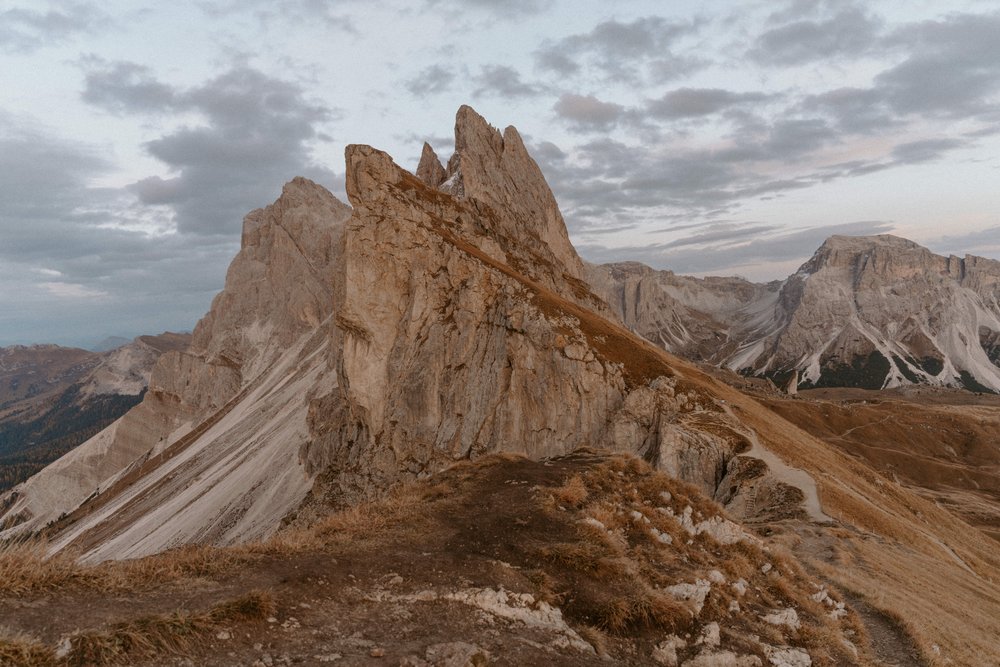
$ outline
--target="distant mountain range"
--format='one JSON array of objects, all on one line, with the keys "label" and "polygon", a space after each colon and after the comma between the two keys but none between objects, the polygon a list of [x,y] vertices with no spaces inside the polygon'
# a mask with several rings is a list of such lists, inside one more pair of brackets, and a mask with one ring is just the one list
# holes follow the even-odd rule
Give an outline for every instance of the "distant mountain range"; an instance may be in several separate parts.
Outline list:
[{"label": "distant mountain range", "polygon": [[128,344],[132,341],[128,340],[130,339],[119,336],[108,336],[88,348],[90,350],[94,352],[105,352],[110,351]]},{"label": "distant mountain range", "polygon": [[15,346],[0,348],[0,491],[24,480],[114,421],[142,399],[154,364],[163,352],[185,348],[191,337],[186,334],[163,333],[157,336],[143,336],[102,353],[53,345]]},{"label": "distant mountain range", "polygon": [[866,237],[831,236],[797,272],[785,280],[760,285],[737,278],[691,278],[633,263],[609,264],[591,268],[591,282],[625,324],[670,352],[746,374],[767,377],[790,389],[820,387],[890,388],[910,384],[965,388],[972,391],[1000,392],[1000,262],[975,256],[942,257],[904,238],[885,235]]}]

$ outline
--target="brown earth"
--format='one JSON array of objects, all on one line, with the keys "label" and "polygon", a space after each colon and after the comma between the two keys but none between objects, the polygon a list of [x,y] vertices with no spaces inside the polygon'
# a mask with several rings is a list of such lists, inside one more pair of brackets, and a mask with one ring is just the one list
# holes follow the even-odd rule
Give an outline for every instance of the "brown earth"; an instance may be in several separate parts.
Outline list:
[{"label": "brown earth", "polygon": [[[134,562],[112,563],[92,568],[69,564],[67,559],[15,568],[0,555],[0,614],[8,636],[30,637],[49,650],[74,631],[107,631],[118,623],[179,611],[201,612],[257,589],[274,598],[278,610],[266,621],[235,623],[200,636],[191,650],[159,655],[130,654],[127,663],[141,665],[422,664],[443,664],[440,645],[464,642],[488,653],[496,665],[551,664],[555,665],[650,664],[657,644],[673,634],[685,641],[676,652],[680,660],[725,649],[767,665],[766,645],[806,648],[817,665],[874,664],[863,627],[853,611],[839,621],[828,616],[830,607],[811,598],[822,583],[808,576],[787,552],[752,540],[723,545],[707,533],[689,534],[665,508],[682,515],[687,506],[696,522],[719,514],[719,508],[691,487],[654,471],[636,459],[585,451],[543,462],[498,455],[458,465],[375,503],[342,512],[308,531],[290,529],[276,542],[189,556],[184,550]],[[666,594],[668,585],[713,580],[702,609]],[[762,616],[784,608],[796,608],[802,626],[797,630],[764,622]],[[697,643],[713,621],[721,627],[718,650]],[[44,578],[45,568],[69,567],[62,580]],[[742,596],[730,585],[742,578],[748,587]],[[861,653],[855,659],[843,640],[856,644]],[[653,529],[671,537],[665,546]],[[36,664],[83,664],[68,660]]]},{"label": "brown earth", "polygon": [[871,391],[851,389],[828,389],[803,391],[796,397],[762,397],[762,402],[783,417],[813,435],[867,462],[888,479],[899,482],[950,509],[995,539],[1000,539],[1000,396],[961,391],[909,388],[905,390]]}]

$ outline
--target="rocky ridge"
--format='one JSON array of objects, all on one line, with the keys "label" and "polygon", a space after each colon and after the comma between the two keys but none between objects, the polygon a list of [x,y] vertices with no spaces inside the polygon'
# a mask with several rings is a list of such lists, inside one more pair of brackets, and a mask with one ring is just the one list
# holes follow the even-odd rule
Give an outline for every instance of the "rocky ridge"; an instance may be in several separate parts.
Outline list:
[{"label": "rocky ridge", "polygon": [[615,264],[591,268],[591,281],[627,325],[671,352],[747,374],[770,377],[783,387],[796,375],[795,388],[848,386],[875,389],[921,384],[1000,392],[1000,262],[973,256],[939,256],[906,239],[886,235],[870,237],[831,237],[799,271],[781,283],[759,285],[735,278],[689,278],[635,264]]},{"label": "rocky ridge", "polygon": [[[14,531],[38,530],[68,514],[53,527],[55,550],[72,545],[97,560],[141,555],[190,541],[226,544],[267,536],[293,511],[356,501],[400,479],[428,475],[456,461],[501,450],[539,457],[563,455],[587,443],[634,453],[683,478],[742,513],[749,488],[760,489],[754,511],[822,516],[817,502],[798,505],[816,489],[797,489],[736,455],[754,448],[754,436],[701,389],[688,386],[656,350],[601,316],[608,307],[585,286],[583,264],[570,244],[554,199],[514,127],[499,133],[467,106],[456,117],[456,150],[441,186],[460,195],[435,189],[394,164],[389,155],[363,145],[346,149],[349,209],[318,185],[299,178],[290,183],[275,204],[245,219],[242,247],[209,314],[197,325],[189,350],[166,355],[157,366],[144,402],[113,426],[15,491],[3,520]],[[434,157],[425,150],[421,174],[442,174],[426,164]]]}]

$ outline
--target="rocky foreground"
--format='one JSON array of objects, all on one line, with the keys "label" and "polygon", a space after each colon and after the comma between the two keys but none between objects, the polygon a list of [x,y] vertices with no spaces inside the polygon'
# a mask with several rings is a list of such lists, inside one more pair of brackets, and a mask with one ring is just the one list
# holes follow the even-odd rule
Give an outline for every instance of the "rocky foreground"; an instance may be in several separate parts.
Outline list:
[{"label": "rocky foreground", "polygon": [[[510,456],[493,456],[454,467],[378,502],[330,517],[309,531],[288,531],[281,540],[230,552],[182,552],[158,558],[189,574],[178,579],[149,564],[147,580],[125,574],[130,564],[109,564],[88,580],[85,569],[54,583],[15,575],[0,583],[0,594],[20,586],[20,597],[0,602],[0,613],[38,641],[22,640],[22,651],[35,650],[34,664],[102,664],[116,660],[138,665],[231,665],[354,664],[426,666],[555,664],[559,665],[650,664],[674,667],[870,664],[886,651],[917,651],[901,631],[874,644],[861,620],[827,584],[805,573],[787,551],[770,547],[721,515],[719,507],[688,486],[632,459],[588,451],[541,462]],[[187,629],[186,643],[161,627],[170,612],[185,620],[243,597],[248,589],[267,591],[269,606],[261,618],[230,619]],[[111,587],[115,598],[95,599],[91,588]]]}]

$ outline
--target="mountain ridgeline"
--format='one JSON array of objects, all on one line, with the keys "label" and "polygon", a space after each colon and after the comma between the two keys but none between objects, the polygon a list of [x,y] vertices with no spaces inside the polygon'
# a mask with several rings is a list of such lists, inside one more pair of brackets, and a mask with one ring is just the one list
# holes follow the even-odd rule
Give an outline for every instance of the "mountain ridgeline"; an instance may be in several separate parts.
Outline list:
[{"label": "mountain ridgeline", "polygon": [[975,256],[941,257],[910,241],[889,235],[866,237],[831,236],[796,273],[781,283],[755,284],[736,278],[691,278],[633,263],[610,264],[591,268],[591,281],[622,321],[642,335],[674,353],[746,374],[769,377],[782,387],[851,387],[878,389],[914,384],[961,388],[978,392],[1000,392],[1000,262]]},{"label": "mountain ridgeline", "polygon": [[756,432],[732,413],[708,379],[615,323],[607,304],[586,284],[586,267],[571,244],[553,195],[514,127],[499,133],[467,106],[456,118],[456,152],[444,167],[427,148],[416,177],[397,166],[387,154],[366,146],[349,146],[346,152],[348,207],[314,182],[294,178],[273,205],[246,216],[240,251],[230,267],[225,286],[195,330],[189,348],[164,354],[154,369],[141,405],[12,492],[3,503],[8,536],[46,529],[56,550],[71,547],[93,560],[141,556],[191,541],[230,544],[266,537],[281,525],[364,499],[401,480],[425,477],[457,461],[501,451],[539,458],[562,455],[591,444],[634,454],[689,482],[742,515],[822,517],[813,481],[788,475],[780,460],[750,465],[737,455],[755,449]]},{"label": "mountain ridgeline", "polygon": [[189,337],[184,334],[165,333],[157,336],[144,336],[102,352],[95,352],[52,345],[16,346],[0,349],[0,492],[23,481],[108,426],[141,401],[153,366],[163,351],[185,347]]}]

